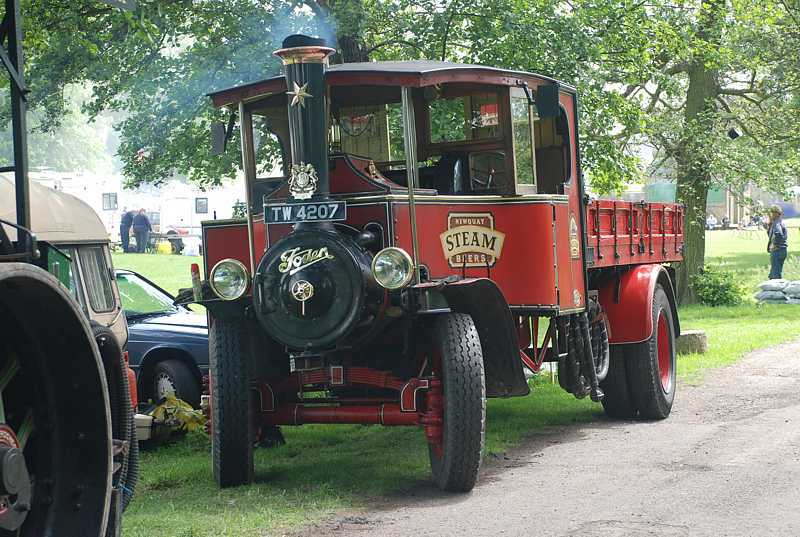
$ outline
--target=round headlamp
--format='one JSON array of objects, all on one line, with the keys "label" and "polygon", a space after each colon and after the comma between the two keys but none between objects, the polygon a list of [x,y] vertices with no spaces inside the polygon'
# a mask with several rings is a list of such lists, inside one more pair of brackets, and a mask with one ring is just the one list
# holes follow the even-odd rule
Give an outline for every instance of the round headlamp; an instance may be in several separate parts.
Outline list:
[{"label": "round headlamp", "polygon": [[402,249],[394,247],[387,247],[378,252],[373,259],[371,265],[372,273],[378,283],[383,287],[387,289],[393,290],[401,288],[405,286],[411,281],[413,274],[413,261],[407,252]]},{"label": "round headlamp", "polygon": [[224,300],[235,300],[243,296],[247,289],[249,282],[249,275],[245,266],[240,261],[233,259],[223,259],[214,265],[210,273],[209,280],[210,285],[215,294],[220,298]]}]

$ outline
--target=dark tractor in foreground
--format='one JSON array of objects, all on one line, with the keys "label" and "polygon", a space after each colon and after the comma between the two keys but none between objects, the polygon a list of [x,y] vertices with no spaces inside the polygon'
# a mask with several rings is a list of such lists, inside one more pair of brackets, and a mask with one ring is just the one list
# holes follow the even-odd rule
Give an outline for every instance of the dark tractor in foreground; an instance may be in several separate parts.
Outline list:
[{"label": "dark tractor in foreground", "polygon": [[[253,445],[280,426],[320,423],[374,424],[421,427],[427,439],[434,482],[445,491],[469,491],[475,484],[482,458],[487,397],[523,397],[531,391],[524,370],[538,371],[544,362],[557,362],[561,386],[573,395],[601,401],[609,415],[621,418],[667,418],[675,395],[675,339],[679,331],[671,263],[682,260],[683,207],[674,204],[590,200],[585,194],[580,162],[575,89],[543,76],[482,66],[422,61],[327,65],[331,49],[318,39],[292,35],[276,53],[284,62],[285,75],[212,93],[213,105],[227,109],[240,128],[248,201],[246,219],[204,222],[205,282],[195,276],[194,299],[208,308],[210,335],[213,474],[221,487],[248,483],[253,477]],[[277,148],[283,159],[283,178],[259,177]],[[224,148],[225,127],[213,127],[215,147]]]}]

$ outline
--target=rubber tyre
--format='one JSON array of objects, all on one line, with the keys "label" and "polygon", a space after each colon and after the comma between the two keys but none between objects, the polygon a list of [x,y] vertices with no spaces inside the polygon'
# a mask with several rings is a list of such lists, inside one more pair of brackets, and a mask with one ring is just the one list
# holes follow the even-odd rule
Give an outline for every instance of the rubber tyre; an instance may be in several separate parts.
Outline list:
[{"label": "rubber tyre", "polygon": [[91,322],[92,329],[106,374],[111,414],[112,432],[113,438],[129,442],[127,455],[120,461],[120,469],[113,475],[112,485],[122,491],[121,503],[122,511],[126,510],[133,497],[138,479],[138,462],[139,454],[135,423],[135,410],[132,406],[127,365],[123,358],[123,354],[115,335],[110,328]]},{"label": "rubber tyre", "polygon": [[[674,320],[668,296],[661,285],[657,284],[655,289],[652,310],[653,332],[650,338],[643,343],[624,346],[626,354],[625,360],[632,399],[639,412],[639,416],[646,419],[664,419],[669,416],[674,401],[676,384],[676,360]],[[662,345],[661,354],[669,365],[669,369],[666,375],[668,382],[667,387],[662,384],[662,371],[659,365],[659,345]]]},{"label": "rubber tyre", "polygon": [[243,321],[216,319],[210,328],[209,339],[211,385],[212,436],[212,460],[214,477],[219,487],[225,488],[246,484],[252,481],[254,469],[253,458],[253,440],[254,436],[251,401],[252,397],[249,377],[247,343],[248,339]]},{"label": "rubber tyre", "polygon": [[196,377],[185,363],[177,359],[170,359],[156,363],[153,369],[152,386],[153,399],[158,399],[158,380],[160,375],[167,375],[174,388],[176,397],[190,404],[194,408],[199,408],[201,387]]},{"label": "rubber tyre", "polygon": [[482,350],[477,330],[469,314],[450,313],[438,316],[433,321],[430,334],[435,353],[440,356],[444,406],[443,435],[441,457],[433,446],[429,446],[430,461],[434,481],[441,490],[452,492],[468,492],[475,486],[483,454],[486,410],[485,383]]},{"label": "rubber tyre", "polygon": [[602,402],[605,412],[610,418],[619,419],[630,419],[636,417],[637,409],[631,395],[628,385],[628,379],[625,361],[625,352],[623,346],[611,346],[610,350],[608,374],[604,380],[599,384],[604,394]]}]

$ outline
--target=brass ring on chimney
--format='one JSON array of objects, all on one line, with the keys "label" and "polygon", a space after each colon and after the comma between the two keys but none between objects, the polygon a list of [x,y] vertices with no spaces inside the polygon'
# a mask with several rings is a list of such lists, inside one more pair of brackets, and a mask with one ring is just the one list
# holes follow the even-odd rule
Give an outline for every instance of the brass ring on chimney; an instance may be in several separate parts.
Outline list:
[{"label": "brass ring on chimney", "polygon": [[328,64],[328,56],[336,51],[332,48],[319,46],[303,46],[280,49],[272,53],[281,58],[284,65],[301,64]]}]

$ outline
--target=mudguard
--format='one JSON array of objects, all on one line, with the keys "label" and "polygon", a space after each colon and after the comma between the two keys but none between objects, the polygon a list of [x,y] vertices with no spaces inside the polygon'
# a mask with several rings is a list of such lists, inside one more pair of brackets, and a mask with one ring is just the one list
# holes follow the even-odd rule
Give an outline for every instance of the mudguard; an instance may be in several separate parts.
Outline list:
[{"label": "mudguard", "polygon": [[447,302],[451,310],[470,315],[478,331],[483,354],[487,397],[506,397],[526,395],[531,391],[526,381],[519,356],[518,336],[511,311],[501,291],[493,281],[485,278],[471,278],[448,283],[438,289]]},{"label": "mudguard", "polygon": [[610,330],[609,337],[610,344],[623,344],[638,343],[648,340],[653,332],[652,308],[655,289],[657,283],[661,284],[668,296],[673,315],[676,338],[680,333],[680,329],[672,280],[665,266],[657,264],[636,266],[606,281],[599,289],[599,300],[605,313]]}]

